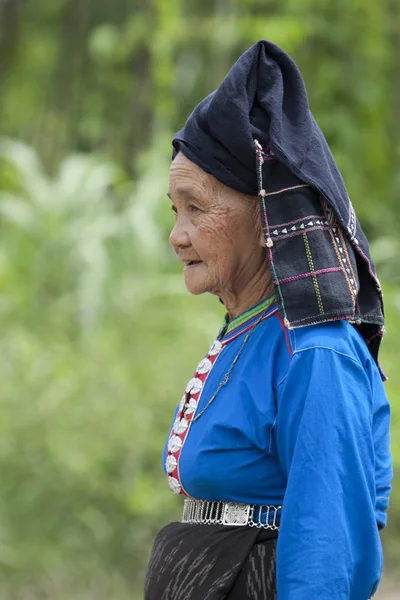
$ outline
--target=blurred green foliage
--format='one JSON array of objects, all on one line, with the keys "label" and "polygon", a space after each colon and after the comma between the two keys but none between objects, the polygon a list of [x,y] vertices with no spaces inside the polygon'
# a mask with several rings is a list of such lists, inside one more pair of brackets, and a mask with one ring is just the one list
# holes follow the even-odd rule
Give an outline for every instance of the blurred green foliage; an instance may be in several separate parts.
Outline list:
[{"label": "blurred green foliage", "polygon": [[[311,107],[335,154],[360,218],[369,236],[385,292],[388,330],[380,361],[390,378],[387,387],[393,407],[393,450],[397,466],[400,461],[400,375],[398,349],[400,330],[399,198],[400,120],[400,5],[397,1],[293,0],[176,0],[91,1],[87,0],[0,0],[0,266],[0,476],[0,599],[140,599],[148,551],[157,529],[179,515],[180,502],[168,491],[161,469],[161,451],[175,406],[187,380],[219,328],[223,310],[213,298],[192,298],[185,292],[179,270],[167,245],[172,218],[166,197],[171,134],[180,127],[196,103],[216,87],[241,52],[258,39],[267,38],[283,46],[297,61],[308,85]],[[400,488],[393,493],[390,527],[384,535],[388,567],[400,557]]]}]

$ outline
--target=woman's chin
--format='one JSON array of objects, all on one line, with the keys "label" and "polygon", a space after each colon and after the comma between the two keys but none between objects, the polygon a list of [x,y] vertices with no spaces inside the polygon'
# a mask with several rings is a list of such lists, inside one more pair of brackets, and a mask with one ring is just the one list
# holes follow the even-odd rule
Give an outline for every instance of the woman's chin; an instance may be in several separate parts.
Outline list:
[{"label": "woman's chin", "polygon": [[201,274],[190,273],[184,272],[184,278],[185,286],[189,293],[193,295],[199,295],[207,292],[208,288],[206,278],[199,276]]},{"label": "woman's chin", "polygon": [[193,295],[200,295],[207,292],[208,291],[206,286],[201,284],[201,282],[196,283],[192,282],[188,282],[185,278],[185,286],[188,292]]}]

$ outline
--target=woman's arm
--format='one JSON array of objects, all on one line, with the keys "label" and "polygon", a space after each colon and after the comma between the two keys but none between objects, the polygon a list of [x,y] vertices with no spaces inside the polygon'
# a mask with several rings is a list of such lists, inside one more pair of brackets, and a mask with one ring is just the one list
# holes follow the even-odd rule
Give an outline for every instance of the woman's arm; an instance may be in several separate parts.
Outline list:
[{"label": "woman's arm", "polygon": [[[374,393],[367,373],[356,359],[329,348],[311,348],[294,353],[287,377],[278,387],[277,445],[280,460],[287,477],[287,486],[283,506],[277,552],[277,583],[279,600],[367,600],[375,591],[381,577],[382,553],[375,513],[376,498],[374,434]],[[382,441],[388,446],[388,430]],[[389,428],[387,420],[381,427]]]}]

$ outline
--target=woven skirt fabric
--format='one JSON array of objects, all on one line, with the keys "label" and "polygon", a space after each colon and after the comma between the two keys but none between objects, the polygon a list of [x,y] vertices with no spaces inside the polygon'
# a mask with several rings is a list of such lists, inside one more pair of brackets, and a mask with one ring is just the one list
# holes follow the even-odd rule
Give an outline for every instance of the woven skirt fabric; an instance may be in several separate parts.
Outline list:
[{"label": "woven skirt fabric", "polygon": [[257,541],[250,553],[232,588],[227,597],[227,600],[276,600],[276,548],[277,538],[263,541]]},{"label": "woven skirt fabric", "polygon": [[276,600],[276,550],[277,532],[247,527],[233,527],[221,525],[211,525],[172,523],[159,532],[154,543],[146,575],[144,600]]}]

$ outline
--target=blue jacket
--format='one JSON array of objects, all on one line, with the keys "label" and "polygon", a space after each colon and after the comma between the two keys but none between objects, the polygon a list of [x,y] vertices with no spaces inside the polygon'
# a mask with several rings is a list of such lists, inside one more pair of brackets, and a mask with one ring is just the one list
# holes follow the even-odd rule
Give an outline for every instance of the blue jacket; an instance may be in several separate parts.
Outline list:
[{"label": "blue jacket", "polygon": [[383,560],[378,528],[385,527],[392,472],[389,438],[390,409],[378,369],[361,336],[353,326],[342,320],[288,331],[283,324],[276,305],[268,299],[235,319],[219,335],[216,354],[208,355],[214,362],[207,372],[201,376],[200,390],[192,385],[194,415],[201,412],[226,374],[246,335],[264,312],[263,320],[254,328],[228,382],[197,421],[184,423],[177,407],[173,428],[163,454],[172,491],[205,500],[222,500],[248,503],[283,505],[277,549],[277,587],[279,600],[365,600],[373,594],[380,580]]}]

